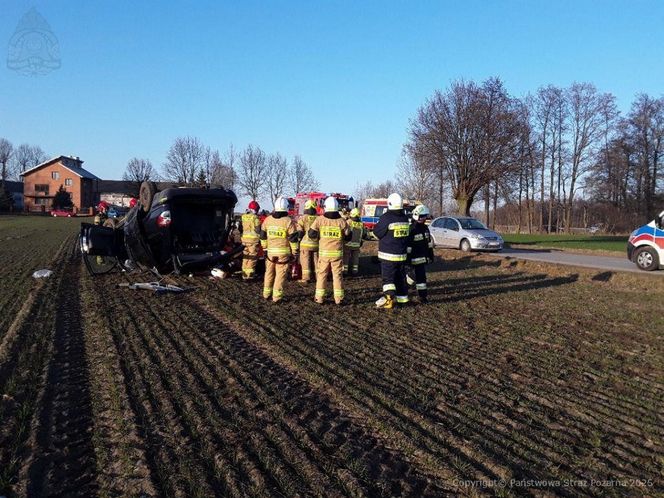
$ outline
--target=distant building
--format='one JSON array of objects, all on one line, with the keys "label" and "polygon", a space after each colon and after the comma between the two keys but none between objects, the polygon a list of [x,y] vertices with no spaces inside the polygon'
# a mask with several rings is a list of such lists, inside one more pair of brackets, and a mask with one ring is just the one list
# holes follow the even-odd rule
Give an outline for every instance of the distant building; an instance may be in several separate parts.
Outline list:
[{"label": "distant building", "polygon": [[23,182],[15,181],[5,181],[5,186],[8,191],[12,196],[14,201],[13,206],[13,211],[22,211],[24,207],[24,187]]},{"label": "distant building", "polygon": [[[128,207],[131,198],[137,198],[140,186],[137,182],[120,180],[99,180],[99,197],[101,201],[104,201],[111,205],[122,207]],[[172,182],[155,182],[158,191],[177,186],[177,184]]]},{"label": "distant building", "polygon": [[71,196],[75,211],[87,211],[94,207],[99,198],[98,184],[100,179],[81,167],[83,162],[79,157],[59,156],[46,161],[22,173],[24,187],[23,192],[25,210],[30,211],[51,210],[53,198],[61,185]]}]

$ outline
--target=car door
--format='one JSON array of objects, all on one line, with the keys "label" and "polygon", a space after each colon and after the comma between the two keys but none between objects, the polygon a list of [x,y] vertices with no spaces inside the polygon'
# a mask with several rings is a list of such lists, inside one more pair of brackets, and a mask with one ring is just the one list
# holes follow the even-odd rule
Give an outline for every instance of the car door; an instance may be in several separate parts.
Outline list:
[{"label": "car door", "polygon": [[447,247],[459,248],[461,239],[460,230],[460,226],[457,220],[451,218],[447,218],[445,224],[445,243]]},{"label": "car door", "polygon": [[435,246],[443,246],[444,242],[443,235],[444,235],[443,230],[444,218],[436,218],[431,224],[429,228]]}]

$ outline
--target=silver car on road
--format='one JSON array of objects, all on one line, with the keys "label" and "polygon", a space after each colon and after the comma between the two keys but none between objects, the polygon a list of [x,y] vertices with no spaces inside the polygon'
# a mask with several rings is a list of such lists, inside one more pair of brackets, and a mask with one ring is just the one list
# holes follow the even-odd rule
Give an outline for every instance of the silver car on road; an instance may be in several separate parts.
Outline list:
[{"label": "silver car on road", "polygon": [[503,248],[504,242],[501,236],[495,232],[487,228],[483,223],[476,219],[470,217],[452,216],[443,216],[433,220],[429,227],[432,238],[436,247],[444,247],[457,248],[467,252],[473,250],[486,250],[499,251]]}]

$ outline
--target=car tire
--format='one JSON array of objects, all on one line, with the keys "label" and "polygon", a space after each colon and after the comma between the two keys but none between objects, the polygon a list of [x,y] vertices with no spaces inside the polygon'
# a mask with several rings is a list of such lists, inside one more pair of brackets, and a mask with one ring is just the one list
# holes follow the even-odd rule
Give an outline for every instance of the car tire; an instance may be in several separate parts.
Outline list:
[{"label": "car tire", "polygon": [[636,250],[633,257],[633,261],[639,269],[646,271],[651,271],[655,270],[659,268],[659,258],[657,252],[654,248],[648,246],[644,246]]},{"label": "car tire", "polygon": [[140,185],[139,196],[139,201],[141,205],[142,210],[147,213],[151,207],[152,201],[156,192],[155,185],[151,182],[145,181]]},{"label": "car tire", "polygon": [[470,242],[466,239],[462,239],[460,246],[461,251],[466,252],[470,252],[472,248],[471,247]]}]

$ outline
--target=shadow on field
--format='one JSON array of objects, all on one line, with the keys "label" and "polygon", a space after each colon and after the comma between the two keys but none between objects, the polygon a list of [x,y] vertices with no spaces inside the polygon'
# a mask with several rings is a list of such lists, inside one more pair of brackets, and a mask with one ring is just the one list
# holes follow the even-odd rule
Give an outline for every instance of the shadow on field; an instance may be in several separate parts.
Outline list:
[{"label": "shadow on field", "polygon": [[[521,272],[515,274],[474,277],[463,279],[455,279],[440,281],[429,282],[429,293],[432,297],[432,301],[452,302],[506,293],[527,291],[570,284],[578,281],[578,274],[562,277],[550,277],[545,274],[528,274]],[[444,296],[442,299],[433,296]]]},{"label": "shadow on field", "polygon": [[[489,261],[476,258],[470,255],[459,258],[451,259],[444,259],[437,255],[433,264],[427,265],[427,273],[445,272],[475,269],[487,267],[499,268],[502,262],[498,259]],[[380,275],[381,271],[380,262],[377,256],[360,256],[360,273],[363,275]]]}]

